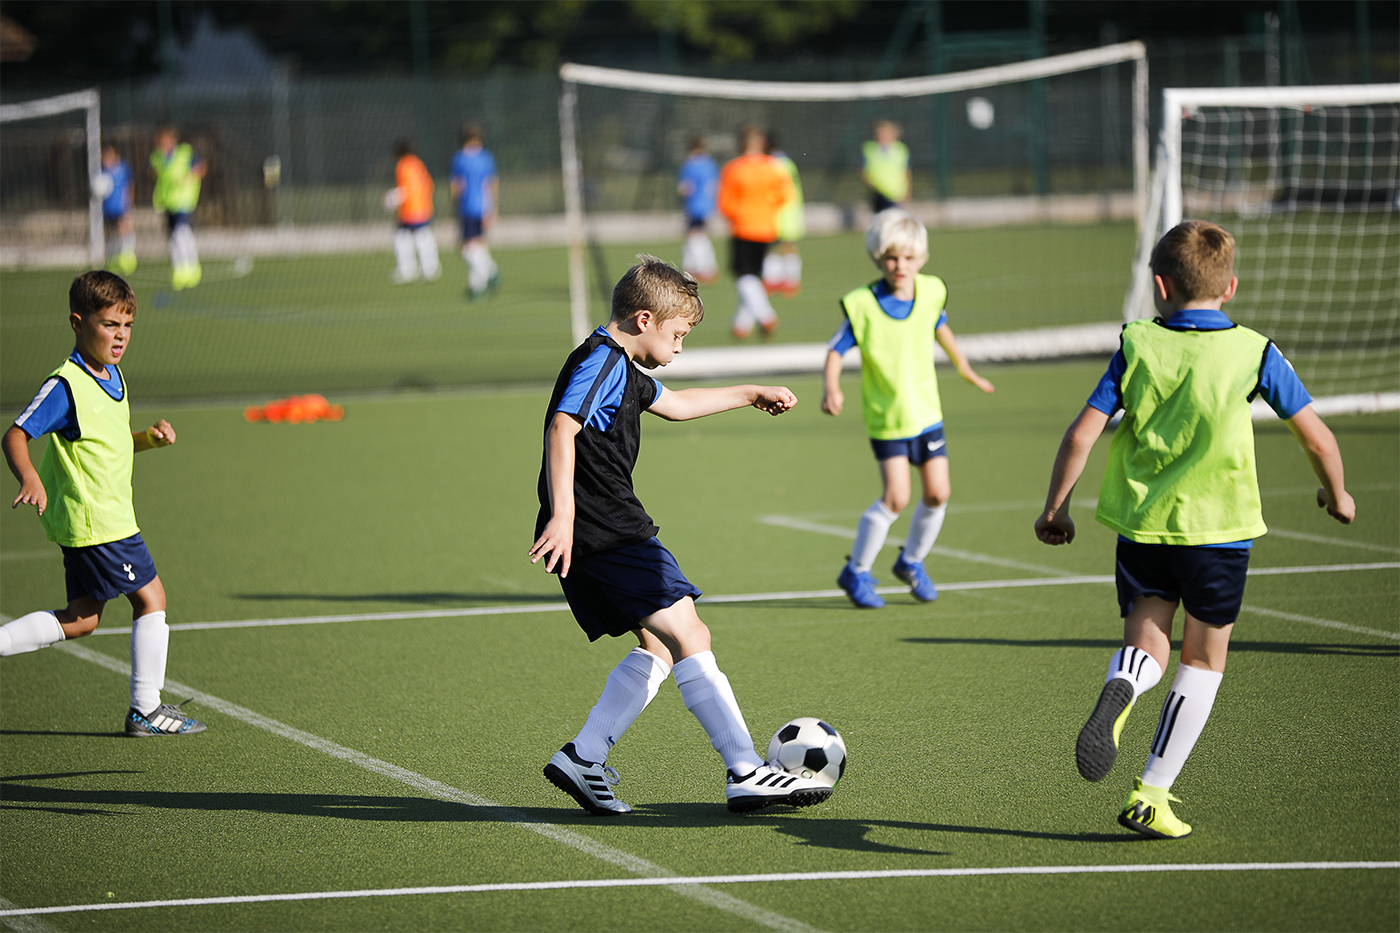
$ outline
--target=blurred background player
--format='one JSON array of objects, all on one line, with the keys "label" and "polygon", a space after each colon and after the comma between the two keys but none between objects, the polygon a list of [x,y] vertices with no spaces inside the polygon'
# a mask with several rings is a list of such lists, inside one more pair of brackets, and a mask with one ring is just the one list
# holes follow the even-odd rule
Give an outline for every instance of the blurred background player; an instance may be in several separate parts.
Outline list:
[{"label": "blurred background player", "polygon": [[[188,735],[204,731],[205,725],[162,701],[170,631],[166,621],[166,594],[135,520],[131,479],[134,453],[174,444],[177,435],[165,419],[142,431],[131,432],[128,387],[118,366],[129,345],[137,299],[127,283],[111,272],[94,270],[77,277],[69,288],[69,322],[76,344],[68,359],[50,374],[33,400],[0,439],[7,463],[21,486],[11,506],[34,505],[48,538],[63,550],[68,604],[63,610],[31,612],[0,627],[0,657],[30,652],[95,631],[107,602],[124,595],[132,605],[130,700],[124,732],[136,736]],[[37,471],[28,453],[29,441],[51,433]]]},{"label": "blurred background player", "polygon": [[421,278],[435,281],[441,273],[436,241],[432,232],[434,182],[424,163],[415,155],[411,141],[403,140],[396,145],[395,187],[385,195],[385,206],[397,210],[398,224],[394,239],[396,266],[391,279],[397,284],[413,282]]},{"label": "blurred background player", "polygon": [[1124,325],[1120,346],[1081,412],[1064,435],[1054,465],[1045,508],[1033,527],[1040,542],[1054,546],[1072,543],[1076,535],[1068,504],[1091,450],[1117,409],[1124,415],[1113,435],[1094,518],[1118,533],[1115,577],[1124,630],[1122,647],[1112,655],[1099,699],[1076,742],[1076,765],[1082,777],[1095,782],[1105,777],[1116,759],[1120,732],[1137,698],[1159,682],[1170,660],[1173,621],[1179,604],[1185,612],[1176,677],[1164,703],[1146,766],[1118,815],[1120,825],[1151,838],[1182,838],[1192,830],[1172,812],[1170,790],[1207,723],[1223,678],[1233,626],[1241,609],[1253,538],[1266,532],[1256,471],[1251,399],[1262,397],[1296,437],[1318,479],[1316,503],[1344,525],[1353,522],[1357,506],[1345,489],[1343,463],[1335,437],[1314,411],[1311,398],[1288,361],[1267,337],[1232,322],[1221,309],[1236,293],[1234,238],[1222,227],[1205,221],[1187,221],[1169,230],[1151,252],[1156,318]]},{"label": "blurred background player", "polygon": [[703,284],[713,283],[719,276],[715,251],[707,231],[707,221],[715,211],[720,169],[708,152],[703,136],[697,135],[691,139],[688,155],[678,170],[677,190],[683,201],[687,225],[687,233],[682,252],[682,269]]},{"label": "blurred background player", "polygon": [[153,206],[166,217],[170,257],[172,264],[172,288],[178,290],[196,287],[203,276],[191,223],[191,215],[198,204],[201,182],[208,168],[189,143],[179,142],[178,130],[167,125],[157,133],[156,148],[151,154],[150,163],[155,179]]},{"label": "blurred background player", "polygon": [[736,279],[738,302],[732,325],[732,334],[741,339],[748,337],[756,324],[768,335],[778,327],[778,317],[770,302],[762,280],[763,263],[769,247],[777,238],[777,219],[779,211],[793,199],[792,181],[766,151],[766,136],[756,125],[746,125],[739,130],[741,155],[727,163],[721,172],[717,200],[718,209],[730,222],[732,230],[731,268]]},{"label": "blurred background player", "polygon": [[802,262],[797,244],[805,237],[804,199],[798,170],[793,160],[782,151],[773,134],[767,134],[767,146],[770,156],[787,175],[792,185],[793,197],[779,212],[777,220],[777,251],[770,250],[765,259],[763,269],[763,281],[768,294],[780,293],[787,297],[795,296],[801,289]]},{"label": "blurred background player", "polygon": [[468,270],[467,298],[475,300],[499,288],[499,271],[486,242],[485,234],[494,224],[497,214],[499,182],[494,156],[484,148],[484,134],[478,125],[469,123],[462,129],[462,147],[453,157],[450,174],[451,193],[457,203],[461,226],[461,254]]},{"label": "blurred background player", "polygon": [[893,572],[921,602],[933,601],[939,595],[922,562],[935,543],[943,523],[951,490],[940,397],[934,370],[934,341],[941,345],[961,376],[983,392],[994,392],[993,385],[974,371],[958,347],[944,310],[948,290],[941,278],[917,274],[928,258],[927,233],[922,223],[903,210],[891,209],[877,215],[866,232],[866,251],[883,275],[878,281],[849,293],[840,301],[846,319],[830,343],[824,374],[823,412],[839,416],[845,400],[839,386],[843,353],[857,345],[861,350],[862,403],[867,430],[881,473],[883,494],[862,514],[851,556],[837,580],[857,608],[881,608],[885,600],[874,591],[879,582],[870,573],[892,525],[911,497],[910,465],[918,469],[924,490]]},{"label": "blurred background player", "polygon": [[891,120],[878,120],[873,127],[874,139],[863,143],[861,177],[871,190],[872,209],[877,213],[906,202],[909,198],[912,177],[909,165],[909,152],[906,145],[900,140],[900,127]]},{"label": "blurred background player", "polygon": [[101,150],[101,170],[95,181],[95,191],[101,199],[108,270],[128,275],[135,271],[137,265],[134,230],[130,214],[133,207],[133,180],[129,165],[120,158],[114,143],[106,141]]}]

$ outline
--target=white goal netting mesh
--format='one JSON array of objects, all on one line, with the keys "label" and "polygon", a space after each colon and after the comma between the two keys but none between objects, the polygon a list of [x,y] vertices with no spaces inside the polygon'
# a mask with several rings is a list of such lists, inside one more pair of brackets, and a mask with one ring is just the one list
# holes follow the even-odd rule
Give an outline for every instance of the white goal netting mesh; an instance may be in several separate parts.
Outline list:
[{"label": "white goal netting mesh", "polygon": [[[1230,230],[1237,240],[1238,294],[1226,309],[1233,319],[1270,336],[1287,355],[1314,396],[1390,392],[1400,389],[1400,100],[1365,103],[1286,103],[1280,106],[1187,102],[1180,109],[1180,217],[1216,220]],[[1169,206],[1163,226],[1175,220]]]}]

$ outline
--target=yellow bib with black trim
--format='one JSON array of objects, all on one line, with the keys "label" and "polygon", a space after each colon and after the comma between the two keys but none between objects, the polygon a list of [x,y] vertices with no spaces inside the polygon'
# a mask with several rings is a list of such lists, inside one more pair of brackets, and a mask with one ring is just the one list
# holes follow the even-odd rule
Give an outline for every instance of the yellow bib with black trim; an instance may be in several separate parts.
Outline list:
[{"label": "yellow bib with black trim", "polygon": [[1241,325],[1215,331],[1173,330],[1155,321],[1136,321],[1123,327],[1122,350],[1126,366],[1121,382],[1124,416],[1113,437],[1095,519],[1134,542],[1191,546],[1227,543],[1254,538],[1266,532],[1257,481],[1250,399],[1257,390],[1269,339]]},{"label": "yellow bib with black trim", "polygon": [[934,332],[948,295],[945,283],[936,276],[918,275],[916,279],[914,306],[909,316],[901,321],[890,317],[880,307],[870,285],[851,291],[841,301],[861,352],[862,404],[868,433],[873,440],[893,440],[913,437],[942,421],[941,402],[934,370]]},{"label": "yellow bib with black trim", "polygon": [[71,393],[77,415],[79,436],[71,441],[56,433],[49,435],[38,473],[47,493],[48,505],[40,520],[50,540],[67,547],[84,547],[121,540],[139,532],[134,513],[131,480],[134,453],[125,380],[122,376],[123,399],[113,399],[87,370],[69,359],[51,375],[64,381]]}]

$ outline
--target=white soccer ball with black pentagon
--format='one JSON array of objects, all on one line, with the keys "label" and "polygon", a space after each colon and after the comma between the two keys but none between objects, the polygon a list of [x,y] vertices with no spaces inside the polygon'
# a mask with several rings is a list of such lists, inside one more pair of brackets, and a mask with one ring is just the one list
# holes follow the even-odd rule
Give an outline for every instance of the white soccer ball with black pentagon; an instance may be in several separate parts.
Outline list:
[{"label": "white soccer ball with black pentagon", "polygon": [[767,757],[769,763],[791,774],[823,783],[834,787],[843,775],[846,763],[846,745],[836,729],[824,721],[811,717],[800,717],[788,722],[775,733],[768,746]]}]

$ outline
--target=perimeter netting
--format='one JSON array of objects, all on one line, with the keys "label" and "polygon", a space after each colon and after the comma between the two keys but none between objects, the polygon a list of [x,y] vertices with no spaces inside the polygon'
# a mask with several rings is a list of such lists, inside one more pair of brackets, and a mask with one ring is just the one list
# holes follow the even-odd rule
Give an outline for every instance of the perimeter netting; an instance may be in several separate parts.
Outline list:
[{"label": "perimeter netting", "polygon": [[1214,219],[1232,232],[1237,242],[1238,295],[1226,308],[1233,319],[1271,337],[1293,364],[1314,397],[1400,390],[1400,85],[1321,88],[1222,89],[1166,91],[1164,142],[1168,163],[1163,229],[1183,218]]}]

